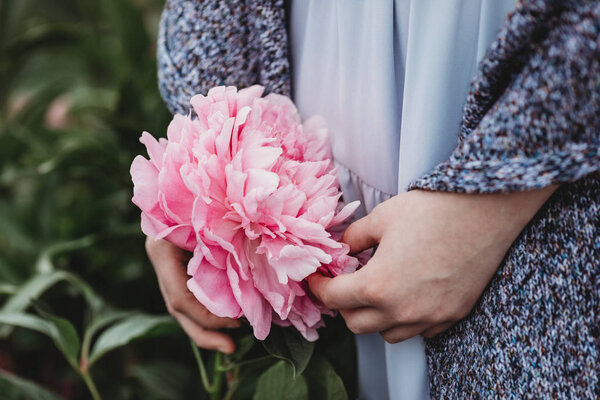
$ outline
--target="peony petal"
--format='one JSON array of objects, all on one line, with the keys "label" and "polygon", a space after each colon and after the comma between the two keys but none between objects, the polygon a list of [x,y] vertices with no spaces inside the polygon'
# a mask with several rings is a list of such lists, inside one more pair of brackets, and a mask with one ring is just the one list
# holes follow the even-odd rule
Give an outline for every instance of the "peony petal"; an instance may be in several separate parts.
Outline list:
[{"label": "peony petal", "polygon": [[230,262],[227,263],[227,273],[231,286],[232,291],[245,316],[253,327],[254,335],[258,340],[263,340],[269,335],[272,316],[272,310],[268,303],[261,294],[255,287],[252,281],[241,279],[237,272]]},{"label": "peony petal", "polygon": [[156,208],[158,207],[158,175],[159,173],[156,167],[148,160],[139,155],[135,157],[130,169],[130,172],[134,186],[132,201],[142,210],[149,213],[154,213]]},{"label": "peony petal", "polygon": [[241,308],[234,297],[226,270],[218,269],[199,257],[195,256],[189,262],[197,264],[194,268],[195,272],[192,278],[188,280],[187,284],[188,288],[201,303],[212,313],[220,317],[239,318],[241,315]]},{"label": "peony petal", "polygon": [[158,142],[152,135],[147,132],[143,132],[140,138],[140,142],[145,145],[146,148],[151,161],[158,170],[162,167],[162,161],[166,146],[166,142],[164,141]]},{"label": "peony petal", "polygon": [[354,201],[344,206],[331,221],[327,227],[336,225],[340,224],[353,215],[356,210],[360,205],[360,201]]},{"label": "peony petal", "polygon": [[264,87],[259,85],[255,85],[239,90],[237,102],[238,109],[241,109],[242,107],[246,107],[251,105],[254,99],[261,97],[264,91]]},{"label": "peony petal", "polygon": [[221,160],[231,160],[231,148],[230,150],[232,133],[235,121],[235,118],[229,118],[224,121],[220,134],[217,137],[215,142],[217,154],[217,157]]},{"label": "peony petal", "polygon": [[278,158],[282,153],[282,149],[278,147],[266,146],[261,146],[255,148],[248,152],[244,152],[243,165],[243,170],[252,169],[260,169],[267,170],[272,168],[275,164]]}]

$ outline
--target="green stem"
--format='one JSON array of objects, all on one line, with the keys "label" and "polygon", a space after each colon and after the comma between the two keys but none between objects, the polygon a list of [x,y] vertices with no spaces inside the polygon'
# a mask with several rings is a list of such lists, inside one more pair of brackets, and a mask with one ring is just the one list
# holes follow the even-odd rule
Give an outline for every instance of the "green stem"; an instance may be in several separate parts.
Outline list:
[{"label": "green stem", "polygon": [[194,356],[196,360],[199,370],[201,378],[202,383],[204,388],[208,393],[212,393],[213,388],[209,381],[205,366],[198,347],[190,338],[190,342]]},{"label": "green stem", "polygon": [[240,385],[240,380],[237,379],[232,382],[227,391],[223,400],[231,400],[233,397],[237,389]]},{"label": "green stem", "polygon": [[219,351],[215,353],[213,385],[212,386],[213,390],[211,394],[211,400],[221,400],[221,395],[222,381],[225,373],[222,369],[222,355]]},{"label": "green stem", "polygon": [[239,367],[246,366],[251,364],[273,359],[273,356],[269,355],[264,356],[253,359],[244,361],[236,364],[234,363],[230,363],[225,365],[221,365],[220,367],[220,371],[226,372]]},{"label": "green stem", "polygon": [[102,400],[100,395],[88,371],[84,372],[81,372],[81,375],[94,400]]}]

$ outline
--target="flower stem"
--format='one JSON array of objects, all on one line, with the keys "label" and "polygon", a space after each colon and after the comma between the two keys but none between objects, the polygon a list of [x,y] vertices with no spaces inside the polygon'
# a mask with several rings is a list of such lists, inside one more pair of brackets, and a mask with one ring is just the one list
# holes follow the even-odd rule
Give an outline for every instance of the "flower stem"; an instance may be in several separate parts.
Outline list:
[{"label": "flower stem", "polygon": [[204,388],[208,393],[212,393],[213,388],[209,381],[205,366],[198,347],[190,338],[190,342],[194,356],[196,360],[199,370],[201,378],[202,383]]},{"label": "flower stem", "polygon": [[243,361],[236,364],[237,363],[230,363],[223,365],[222,364],[219,368],[220,371],[229,371],[235,368],[246,366],[251,364],[258,363],[269,360],[273,359],[274,357],[270,355],[265,355],[267,356],[262,356],[254,359],[248,360]]},{"label": "flower stem", "polygon": [[214,374],[212,387],[211,400],[221,400],[221,395],[222,381],[225,373],[222,369],[222,355],[219,351],[215,353],[214,370]]},{"label": "flower stem", "polygon": [[94,400],[102,400],[100,395],[88,371],[84,372],[82,370],[81,375],[91,395]]}]

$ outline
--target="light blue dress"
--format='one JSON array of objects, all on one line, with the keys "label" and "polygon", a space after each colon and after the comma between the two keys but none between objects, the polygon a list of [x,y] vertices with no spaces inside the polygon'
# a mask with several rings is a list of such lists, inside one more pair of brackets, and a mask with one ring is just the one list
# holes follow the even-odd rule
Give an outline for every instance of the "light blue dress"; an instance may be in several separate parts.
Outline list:
[{"label": "light blue dress", "polygon": [[[363,216],[379,203],[406,189],[409,183],[448,157],[456,145],[461,113],[469,85],[477,66],[509,12],[514,6],[515,0],[292,0],[290,35],[291,36],[293,96],[303,118],[317,114],[325,117],[330,128],[334,156],[345,201],[362,200],[357,216]],[[422,337],[417,337],[395,345],[386,344],[378,334],[357,336],[359,367],[360,398],[372,400],[428,399],[427,373]]]}]

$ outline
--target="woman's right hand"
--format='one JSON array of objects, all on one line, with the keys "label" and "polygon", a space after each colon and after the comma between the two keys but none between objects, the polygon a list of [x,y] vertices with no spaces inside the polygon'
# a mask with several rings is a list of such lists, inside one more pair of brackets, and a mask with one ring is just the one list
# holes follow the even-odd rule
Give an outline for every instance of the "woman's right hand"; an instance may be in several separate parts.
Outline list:
[{"label": "woman's right hand", "polygon": [[209,312],[193,295],[188,289],[186,283],[189,278],[186,272],[186,266],[190,257],[189,253],[164,240],[157,240],[148,236],[146,240],[146,251],[155,270],[162,295],[165,301],[167,310],[179,323],[192,340],[201,348],[220,351],[228,354],[235,351],[235,345],[231,337],[217,330],[223,328],[235,328],[241,325],[240,321],[234,319],[219,317]]}]

